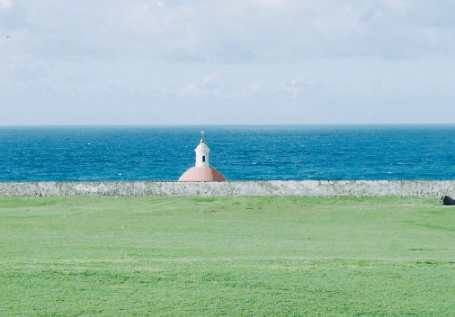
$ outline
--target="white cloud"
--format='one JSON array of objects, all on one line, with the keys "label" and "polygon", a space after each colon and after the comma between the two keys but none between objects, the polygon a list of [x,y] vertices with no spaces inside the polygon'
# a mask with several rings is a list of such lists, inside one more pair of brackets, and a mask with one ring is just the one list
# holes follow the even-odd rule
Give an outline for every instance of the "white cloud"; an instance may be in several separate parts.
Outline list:
[{"label": "white cloud", "polygon": [[180,93],[181,95],[190,94],[194,94],[199,95],[203,93],[202,89],[200,89],[198,84],[193,82],[191,82],[187,84]]},{"label": "white cloud", "polygon": [[202,82],[203,84],[207,84],[207,83],[216,81],[218,77],[218,75],[215,71],[215,73],[213,73],[205,77]]},{"label": "white cloud", "polygon": [[298,97],[299,94],[305,86],[303,83],[301,78],[295,78],[290,81],[290,84],[286,85],[283,86],[283,89],[291,93],[294,99]]},{"label": "white cloud", "polygon": [[10,0],[0,0],[0,7],[3,8],[7,9],[8,8],[12,5],[12,1]]},{"label": "white cloud", "polygon": [[247,87],[246,91],[249,93],[256,93],[260,92],[263,85],[263,83],[261,82],[255,82]]},{"label": "white cloud", "polygon": [[211,95],[220,94],[224,87],[223,83],[218,80],[218,75],[215,71],[214,73],[207,75],[200,83],[192,82],[188,83],[183,89],[179,91],[179,95],[192,95],[200,97],[211,94]]},{"label": "white cloud", "polygon": [[[95,1],[29,0],[0,0],[0,28],[4,34],[0,41],[0,96],[6,112],[0,119],[5,124],[12,120],[17,123],[36,122],[75,123],[73,116],[86,123],[106,123],[105,114],[114,116],[109,107],[114,106],[118,109],[117,123],[125,123],[125,103],[131,106],[132,123],[173,120],[176,112],[183,124],[190,115],[185,109],[211,104],[219,105],[212,113],[221,122],[260,118],[276,123],[276,111],[284,104],[292,104],[296,109],[305,107],[305,121],[320,116],[342,114],[345,121],[360,111],[384,122],[392,120],[396,106],[420,104],[412,112],[413,118],[445,120],[453,118],[455,94],[453,87],[455,47],[455,2],[450,0],[432,1],[424,0],[321,0],[317,1],[235,0],[168,1],[164,0]],[[282,112],[282,121],[299,120],[298,112],[286,113]],[[57,115],[52,105],[66,105]],[[95,115],[85,116],[98,106],[102,108]],[[163,105],[162,112],[149,104]],[[358,107],[359,111],[349,112],[351,105]],[[205,98],[203,102],[196,102],[192,97]],[[331,112],[331,107],[339,109],[339,113]],[[443,119],[438,113],[449,113]],[[48,112],[56,115],[47,118]],[[410,112],[403,110],[403,117]]]},{"label": "white cloud", "polygon": [[[99,0],[93,8],[88,0],[72,1],[48,0],[14,0],[14,10],[0,10],[0,28],[10,30],[21,28],[22,36],[14,42],[15,53],[21,55],[34,54],[53,59],[57,56],[72,59],[99,58],[104,59],[108,56],[123,56],[140,55],[169,62],[186,63],[202,62],[231,64],[256,62],[267,63],[294,62],[317,58],[357,57],[412,58],[430,55],[454,56],[455,23],[450,14],[455,8],[450,2],[429,3],[424,1],[394,0],[351,1],[345,0],[295,1],[271,0],[209,0],[193,2],[154,0],[143,0],[119,1],[114,6],[110,0]],[[0,0],[1,9],[12,6],[11,0]]]}]

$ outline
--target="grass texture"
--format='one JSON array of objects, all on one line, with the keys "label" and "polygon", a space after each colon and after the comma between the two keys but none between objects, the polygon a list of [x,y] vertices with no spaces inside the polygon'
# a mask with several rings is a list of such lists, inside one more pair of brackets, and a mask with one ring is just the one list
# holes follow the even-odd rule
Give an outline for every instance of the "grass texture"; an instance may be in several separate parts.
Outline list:
[{"label": "grass texture", "polygon": [[435,199],[386,197],[266,197],[97,197],[83,196],[46,198],[0,198],[0,316],[455,316],[455,208],[444,206]]}]

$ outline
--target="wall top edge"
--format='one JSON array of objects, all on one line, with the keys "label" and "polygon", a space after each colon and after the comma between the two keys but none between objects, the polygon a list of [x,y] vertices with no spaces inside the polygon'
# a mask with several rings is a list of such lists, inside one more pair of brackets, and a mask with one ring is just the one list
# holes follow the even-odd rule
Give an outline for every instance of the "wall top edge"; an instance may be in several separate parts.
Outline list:
[{"label": "wall top edge", "polygon": [[214,182],[189,182],[167,181],[142,181],[144,180],[136,181],[35,181],[27,182],[23,181],[15,182],[0,182],[0,184],[35,184],[40,183],[57,184],[55,183],[63,184],[86,183],[164,183],[193,184],[198,183],[211,184],[220,183],[218,184],[227,183],[271,183],[269,182],[278,183],[300,183],[304,182],[319,183],[347,183],[358,182],[375,183],[382,182],[380,183],[404,182],[408,183],[409,182],[455,182],[455,178],[454,180],[269,180],[247,181],[236,181]]}]

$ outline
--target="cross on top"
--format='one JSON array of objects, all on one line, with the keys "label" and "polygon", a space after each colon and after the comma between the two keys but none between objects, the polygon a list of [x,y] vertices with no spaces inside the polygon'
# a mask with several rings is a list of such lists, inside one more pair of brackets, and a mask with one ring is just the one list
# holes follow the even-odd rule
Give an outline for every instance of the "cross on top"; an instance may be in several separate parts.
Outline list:
[{"label": "cross on top", "polygon": [[204,142],[203,135],[204,131],[201,131],[202,137],[202,142]]}]

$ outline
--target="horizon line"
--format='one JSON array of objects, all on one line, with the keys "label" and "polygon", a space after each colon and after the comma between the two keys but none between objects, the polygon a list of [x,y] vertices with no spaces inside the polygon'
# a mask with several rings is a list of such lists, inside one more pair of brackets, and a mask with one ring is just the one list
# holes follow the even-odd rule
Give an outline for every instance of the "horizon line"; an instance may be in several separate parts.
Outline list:
[{"label": "horizon line", "polygon": [[85,127],[83,126],[90,127],[189,127],[212,126],[362,126],[366,125],[370,126],[377,125],[455,125],[455,121],[454,123],[328,123],[294,124],[296,123],[288,124],[202,124],[204,123],[198,124],[37,124],[0,125],[0,128],[5,127]]}]

